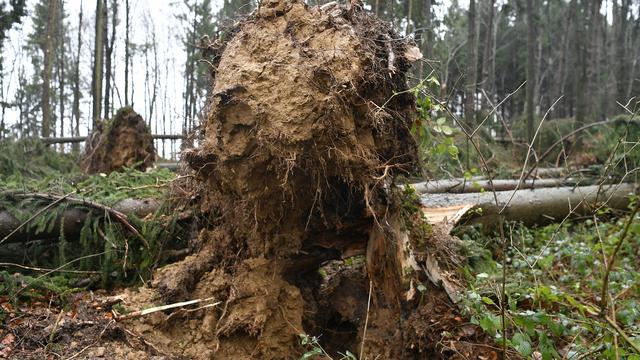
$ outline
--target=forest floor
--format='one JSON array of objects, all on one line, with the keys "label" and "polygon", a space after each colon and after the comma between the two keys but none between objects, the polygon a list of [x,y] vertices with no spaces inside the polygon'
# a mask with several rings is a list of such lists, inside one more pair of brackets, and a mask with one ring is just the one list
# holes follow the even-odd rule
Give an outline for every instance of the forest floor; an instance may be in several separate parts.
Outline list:
[{"label": "forest floor", "polygon": [[[506,258],[502,256],[500,238],[496,235],[485,235],[471,228],[460,228],[455,230],[464,243],[464,260],[459,271],[466,274],[467,285],[459,305],[454,305],[446,298],[431,298],[429,289],[419,287],[424,302],[433,304],[430,310],[414,315],[423,317],[421,324],[432,324],[420,330],[424,340],[441,343],[441,349],[453,349],[460,354],[452,358],[497,359],[501,351],[501,329],[500,306],[503,266],[507,266],[506,289],[508,296],[508,345],[511,358],[530,358],[539,359],[616,358],[637,359],[633,346],[626,342],[624,336],[637,344],[640,320],[640,275],[637,254],[640,247],[640,226],[633,227],[633,235],[618,256],[618,267],[612,274],[611,290],[614,307],[610,318],[614,318],[619,331],[599,315],[599,303],[603,259],[602,252],[614,246],[617,235],[628,217],[606,219],[601,217],[580,222],[532,229],[514,224],[509,225],[509,244]],[[184,358],[175,349],[202,343],[198,336],[202,331],[190,317],[198,318],[202,303],[145,316],[148,323],[117,320],[117,316],[141,309],[135,302],[137,291],[132,289],[90,290],[62,288],[55,292],[51,286],[47,289],[30,287],[34,280],[12,274],[24,286],[20,298],[29,301],[18,301],[10,293],[0,296],[2,326],[0,330],[0,357],[16,359],[163,359]],[[335,338],[328,344],[328,334],[319,334],[321,341],[311,337],[300,339],[309,353],[317,353],[321,343],[326,347],[339,348],[339,341]],[[182,333],[181,341],[154,336],[151,324],[174,328]],[[358,265],[352,261],[325,268],[324,276],[332,276],[336,267],[357,269]],[[57,278],[45,277],[39,281],[55,283]]]},{"label": "forest floor", "polygon": [[[433,297],[432,284],[426,283],[417,288],[430,311],[417,312],[422,324],[432,324],[418,330],[422,341],[437,344],[436,351],[455,354],[452,358],[497,359],[502,351],[501,295],[503,280],[507,297],[507,345],[510,358],[528,358],[541,359],[616,358],[637,359],[634,349],[640,336],[640,268],[636,254],[640,248],[640,227],[637,219],[619,253],[610,283],[611,303],[615,304],[607,318],[615,320],[615,326],[599,313],[604,257],[616,246],[620,233],[630,217],[602,210],[595,216],[537,228],[528,228],[516,223],[506,224],[507,244],[506,257],[499,233],[486,234],[476,226],[459,226],[452,232],[463,241],[456,268],[463,281],[464,288],[458,304],[452,304],[448,298]],[[199,303],[143,316],[145,321],[117,320],[118,316],[149,307],[152,300],[144,298],[144,290],[135,290],[139,285],[100,290],[100,283],[77,287],[78,281],[93,276],[80,267],[65,267],[56,271],[28,270],[7,266],[0,289],[0,357],[16,359],[109,359],[113,358],[150,359],[186,358],[180,348],[213,344],[198,337],[202,330],[192,318],[196,318],[209,311]],[[95,175],[81,182],[87,193],[108,204],[129,197],[161,197],[166,195],[164,184],[176,177],[169,173],[142,173],[133,170],[108,176]],[[301,337],[299,346],[308,354],[321,354],[325,346],[337,358],[347,350],[340,347],[339,338],[330,334],[315,334]],[[358,271],[363,262],[358,257],[332,263],[319,271],[322,277],[330,277],[345,271]],[[52,183],[43,179],[14,181],[21,189],[53,192],[62,190],[68,182]],[[178,330],[183,336],[171,340],[153,333],[153,327],[158,326]],[[337,297],[336,306],[349,306],[348,294],[359,284],[344,283],[346,295]],[[51,268],[56,266],[32,259],[24,265]],[[72,268],[80,273],[64,273]],[[416,346],[427,346],[416,341]]]}]

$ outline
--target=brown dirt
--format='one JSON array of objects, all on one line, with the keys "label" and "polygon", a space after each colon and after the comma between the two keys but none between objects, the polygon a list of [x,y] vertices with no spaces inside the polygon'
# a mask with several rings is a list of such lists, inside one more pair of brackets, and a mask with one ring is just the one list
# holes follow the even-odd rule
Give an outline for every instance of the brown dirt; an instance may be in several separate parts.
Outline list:
[{"label": "brown dirt", "polygon": [[103,121],[98,123],[88,138],[85,147],[85,152],[82,163],[82,168],[85,173],[108,173],[121,170],[125,167],[133,167],[142,171],[154,165],[156,157],[153,139],[150,131],[143,118],[128,106],[119,110],[111,121]]},{"label": "brown dirt", "polygon": [[5,299],[0,299],[0,305],[6,316],[0,329],[0,358],[22,360],[61,359],[59,358],[94,359],[167,360],[176,358],[160,352],[140,336],[112,320],[110,304],[106,306],[101,303],[107,299],[106,295],[84,292],[72,296],[65,307],[61,308],[49,303],[38,303],[24,304],[16,309]]}]

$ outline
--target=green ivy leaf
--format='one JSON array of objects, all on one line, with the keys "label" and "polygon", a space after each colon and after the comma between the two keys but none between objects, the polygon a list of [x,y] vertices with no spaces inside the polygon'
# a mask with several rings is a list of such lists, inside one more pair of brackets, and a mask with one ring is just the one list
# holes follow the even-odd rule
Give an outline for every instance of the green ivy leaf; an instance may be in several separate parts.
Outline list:
[{"label": "green ivy leaf", "polygon": [[528,358],[532,353],[532,347],[529,337],[521,333],[516,333],[511,340],[513,346],[523,357]]},{"label": "green ivy leaf", "polygon": [[483,296],[482,299],[483,302],[488,305],[495,305],[494,301],[491,299],[487,297]]},{"label": "green ivy leaf", "polygon": [[448,147],[448,151],[451,156],[455,158],[457,158],[459,154],[459,149],[454,145],[452,145]]}]

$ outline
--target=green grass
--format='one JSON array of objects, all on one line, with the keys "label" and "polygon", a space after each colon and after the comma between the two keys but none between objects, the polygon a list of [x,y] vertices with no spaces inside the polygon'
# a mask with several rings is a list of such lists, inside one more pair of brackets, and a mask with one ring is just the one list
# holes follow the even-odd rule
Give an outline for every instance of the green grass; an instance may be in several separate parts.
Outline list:
[{"label": "green grass", "polygon": [[[507,344],[527,359],[540,355],[544,359],[566,358],[577,359],[583,356],[588,359],[640,359],[640,356],[606,320],[600,313],[599,305],[604,271],[604,254],[610,255],[627,219],[623,217],[617,220],[588,220],[582,223],[549,226],[538,229],[530,229],[514,224],[507,229],[508,250],[506,254],[506,306]],[[465,311],[484,331],[493,336],[498,346],[502,344],[503,335],[501,317],[502,256],[491,254],[501,248],[499,237],[483,237],[478,233],[468,232],[462,236],[468,246],[469,252],[467,272],[469,285],[464,302]],[[631,228],[631,233],[618,255],[612,272],[609,292],[614,299],[615,321],[629,339],[640,346],[640,269],[638,265],[638,255],[640,248],[640,218],[636,218]],[[609,311],[607,315],[613,319],[613,312]]]}]

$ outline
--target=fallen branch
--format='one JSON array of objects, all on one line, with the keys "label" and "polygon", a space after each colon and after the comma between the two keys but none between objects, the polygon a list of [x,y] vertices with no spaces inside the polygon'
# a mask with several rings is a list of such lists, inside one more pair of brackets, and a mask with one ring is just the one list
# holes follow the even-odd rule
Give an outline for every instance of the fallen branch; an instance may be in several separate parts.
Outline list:
[{"label": "fallen branch", "polygon": [[[81,229],[92,210],[97,210],[105,213],[119,222],[133,234],[142,238],[138,230],[129,222],[127,214],[139,217],[144,217],[155,212],[161,205],[159,201],[151,199],[144,200],[130,199],[122,200],[111,207],[95,202],[74,197],[40,193],[12,193],[7,196],[17,199],[25,199],[29,198],[50,201],[52,202],[37,210],[25,221],[20,221],[9,211],[0,209],[0,244],[4,242],[18,242],[58,238],[61,231],[69,238],[78,237]],[[56,219],[54,228],[36,234],[25,226],[60,202],[68,203],[75,206],[66,207]]]},{"label": "fallen branch", "polygon": [[527,190],[517,190],[513,196],[513,191],[495,192],[495,199],[492,192],[465,194],[431,194],[422,196],[423,211],[429,220],[430,213],[438,213],[439,219],[443,216],[437,211],[442,208],[451,208],[453,212],[467,205],[466,217],[469,223],[481,223],[488,228],[494,228],[498,223],[500,212],[507,205],[502,213],[506,221],[519,221],[529,226],[547,224],[562,220],[569,214],[576,215],[590,214],[592,210],[603,204],[612,209],[623,210],[628,210],[629,196],[636,192],[636,184],[625,184],[615,185],[604,185],[599,192],[600,186],[568,187]]},{"label": "fallen branch", "polygon": [[514,190],[517,188],[521,189],[544,188],[575,185],[575,183],[569,179],[549,179],[529,180],[521,182],[509,179],[488,181],[489,180],[475,180],[454,179],[450,180],[437,180],[418,183],[412,185],[416,192],[420,194],[455,193],[474,193],[484,191],[503,191]]}]

